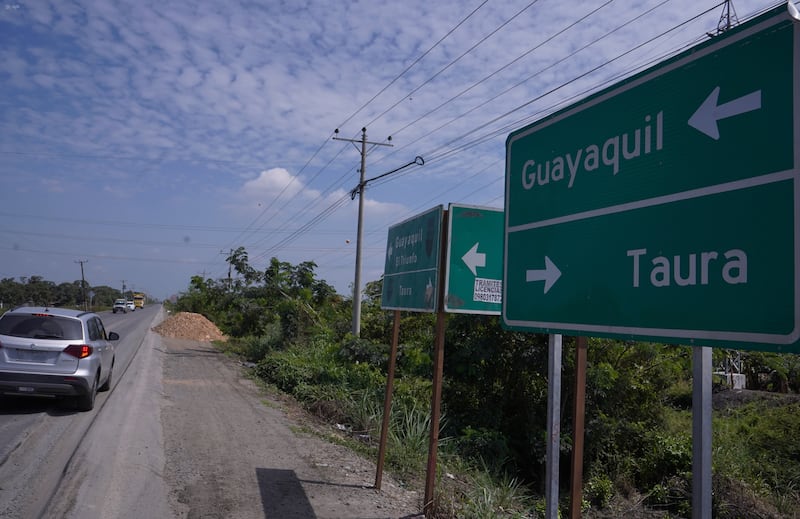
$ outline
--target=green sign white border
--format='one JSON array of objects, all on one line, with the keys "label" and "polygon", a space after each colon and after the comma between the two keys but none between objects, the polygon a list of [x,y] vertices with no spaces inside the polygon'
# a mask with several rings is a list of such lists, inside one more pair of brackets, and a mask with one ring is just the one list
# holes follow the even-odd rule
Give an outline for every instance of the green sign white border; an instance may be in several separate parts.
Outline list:
[{"label": "green sign white border", "polygon": [[[632,80],[622,82],[610,87],[595,97],[567,108],[556,114],[530,126],[525,130],[509,137],[506,148],[506,192],[503,273],[503,303],[501,317],[503,324],[514,329],[531,329],[555,333],[648,339],[672,339],[720,343],[727,341],[781,346],[796,344],[800,338],[800,141],[800,64],[795,58],[793,74],[793,100],[794,169],[695,190],[593,210],[512,227],[509,226],[511,173],[508,169],[510,164],[510,152],[513,142],[609,100],[614,97],[688,64],[715,53],[723,48],[760,33],[779,23],[790,20],[794,23],[793,34],[794,49],[800,49],[800,18],[795,11],[785,5],[779,13],[733,35],[716,44],[711,44],[695,52],[688,52],[684,57],[660,66],[656,64],[650,72],[646,72]],[[787,334],[645,327],[633,326],[604,325],[517,319],[513,320],[507,318],[508,264],[508,240],[509,233],[601,216],[656,205],[775,182],[789,179],[793,180],[794,212],[794,329]]]},{"label": "green sign white border", "polygon": [[[440,204],[410,217],[389,227],[387,233],[387,251],[384,252],[384,259],[391,245],[388,241],[392,233],[392,230],[405,225],[417,219],[422,219],[426,216],[432,213],[438,213],[439,217],[437,219],[438,239],[434,245],[435,263],[435,267],[420,269],[419,270],[384,273],[382,278],[383,282],[381,302],[381,310],[394,310],[427,313],[434,313],[438,312],[440,302],[438,297],[439,285],[441,281],[441,258],[442,222],[444,211],[444,205]],[[396,306],[384,305],[384,297],[387,278],[398,277],[406,275],[413,275],[422,272],[432,272],[435,280],[434,286],[433,303],[432,307],[402,306]]]},{"label": "green sign white border", "polygon": [[[452,254],[453,222],[453,208],[470,209],[495,213],[503,213],[503,209],[490,207],[464,204],[450,203],[448,207],[448,226],[447,241],[445,283],[445,293],[444,310],[448,313],[456,313],[486,315],[500,315],[501,311],[502,303],[494,303],[498,306],[498,310],[488,310],[472,309],[461,307],[453,307],[449,305],[447,296],[450,292],[450,277],[452,261],[453,261]],[[500,250],[496,252],[502,254],[502,246]]]}]

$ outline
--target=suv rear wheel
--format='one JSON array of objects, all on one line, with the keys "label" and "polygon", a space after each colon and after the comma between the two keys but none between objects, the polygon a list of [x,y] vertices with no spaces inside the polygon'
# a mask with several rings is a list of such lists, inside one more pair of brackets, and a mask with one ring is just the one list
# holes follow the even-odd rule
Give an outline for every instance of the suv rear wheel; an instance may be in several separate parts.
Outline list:
[{"label": "suv rear wheel", "polygon": [[96,395],[97,391],[97,385],[98,381],[96,376],[93,382],[92,386],[87,394],[78,396],[76,400],[77,407],[79,411],[91,411],[93,408]]},{"label": "suv rear wheel", "polygon": [[114,360],[112,360],[112,364],[108,374],[108,376],[106,380],[103,384],[103,385],[99,387],[99,391],[103,391],[104,392],[109,390],[111,385],[114,365]]}]

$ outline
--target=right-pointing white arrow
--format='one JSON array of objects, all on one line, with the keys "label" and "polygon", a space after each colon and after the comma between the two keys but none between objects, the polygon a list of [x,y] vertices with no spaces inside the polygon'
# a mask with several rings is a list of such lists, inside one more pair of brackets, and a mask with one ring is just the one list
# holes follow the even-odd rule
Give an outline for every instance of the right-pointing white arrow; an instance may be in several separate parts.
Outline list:
[{"label": "right-pointing white arrow", "polygon": [[545,256],[545,269],[531,270],[526,271],[526,282],[545,281],[544,288],[544,294],[546,294],[553,285],[561,276],[561,272],[549,258],[550,257]]},{"label": "right-pointing white arrow", "polygon": [[761,89],[729,102],[717,105],[720,88],[718,85],[689,119],[688,124],[703,133],[716,140],[720,138],[717,121],[751,111],[757,110],[761,108]]}]

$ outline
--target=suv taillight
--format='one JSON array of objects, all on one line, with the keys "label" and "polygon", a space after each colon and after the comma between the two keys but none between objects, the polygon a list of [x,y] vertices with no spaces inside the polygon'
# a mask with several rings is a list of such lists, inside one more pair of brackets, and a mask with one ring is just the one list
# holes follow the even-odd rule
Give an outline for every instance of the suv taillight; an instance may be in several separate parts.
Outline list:
[{"label": "suv taillight", "polygon": [[84,344],[74,344],[66,347],[63,352],[76,358],[81,359],[87,357],[92,354],[93,350],[91,346]]}]

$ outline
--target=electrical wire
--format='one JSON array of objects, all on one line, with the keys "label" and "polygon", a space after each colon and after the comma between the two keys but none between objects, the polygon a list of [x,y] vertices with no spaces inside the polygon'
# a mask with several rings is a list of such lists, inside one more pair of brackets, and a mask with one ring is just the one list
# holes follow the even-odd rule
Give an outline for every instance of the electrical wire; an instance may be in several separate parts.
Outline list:
[{"label": "electrical wire", "polygon": [[397,81],[407,73],[425,57],[437,47],[483,7],[489,0],[485,0],[452,28],[442,37],[422,54],[418,57],[407,67],[399,74],[380,90],[376,94],[338,125],[338,128],[342,128],[349,122],[359,113],[370,104],[374,101]]},{"label": "electrical wire", "polygon": [[392,105],[377,116],[366,125],[369,126],[373,124],[408,98],[417,92],[447,70],[457,63],[468,54],[490,39],[494,35],[535,4],[539,0],[534,0],[511,17],[457,57],[409,92],[399,99]]},{"label": "electrical wire", "polygon": [[[702,12],[674,27],[605,62],[556,87],[502,115],[451,141],[445,145],[455,142],[517,111],[569,84],[592,73],[609,64],[671,32],[691,22],[718,7],[718,5]],[[428,161],[429,163],[437,161],[458,152],[464,151],[469,148],[481,143],[488,139],[494,138],[499,134],[509,132],[508,128],[505,127],[501,129],[493,131],[489,134],[464,144],[455,149],[451,149],[439,156],[434,153]],[[596,90],[599,87],[595,85],[586,91],[573,97],[579,97],[590,91]],[[385,183],[394,180],[406,173],[394,177],[385,179]],[[541,112],[532,116],[526,116],[526,118],[533,117],[541,117]],[[649,12],[663,4],[659,4],[647,12]],[[633,19],[637,19],[648,13],[644,13]],[[552,111],[553,107],[551,107],[542,111]],[[563,104],[567,101],[560,101],[557,105]],[[626,72],[621,75],[627,75],[631,72]],[[519,120],[515,123],[518,128]],[[627,25],[631,20],[622,25]],[[442,150],[441,147],[436,151]]]},{"label": "electrical wire", "polygon": [[[528,114],[513,122],[507,122],[498,128],[494,125],[522,111],[533,104],[569,86],[609,65],[717,8],[722,4],[717,5],[611,59],[584,72],[565,82],[559,84],[529,100],[435,147],[428,154],[423,154],[428,168],[494,139],[525,121],[529,121],[546,113],[552,112],[555,107],[564,105],[564,99],[533,114]],[[288,230],[288,226],[297,221],[301,215],[307,212],[307,208],[297,212],[281,226],[261,238],[255,246],[260,246],[277,234],[287,234],[274,245],[255,256],[256,259],[261,259],[271,252],[281,250],[333,214],[346,204],[349,197],[345,195],[331,204],[300,227],[292,231]],[[329,139],[328,137],[319,147],[300,170],[259,214],[242,230],[235,230],[239,234],[230,241],[234,243],[264,231],[265,227],[281,210],[273,212],[270,217],[262,221],[268,210],[274,206],[288,190],[292,183],[299,180],[301,174],[321,152]],[[569,58],[616,31],[666,3],[662,2],[591,43],[584,46],[553,64],[498,94],[448,122],[432,130],[400,149],[405,148],[442,130],[447,126],[506,94],[512,90]],[[431,47],[362,106],[347,118],[343,125],[347,123],[382,94],[417,64],[487,3],[485,0]],[[369,123],[373,124],[394,109],[399,103],[425,86],[508,24],[512,20],[534,4],[535,0],[524,8],[473,46],[388,108]],[[585,16],[541,44],[528,51],[412,122],[400,128],[395,134],[407,129],[496,75],[536,49],[586,18]],[[231,229],[194,226],[164,226],[158,227],[154,224],[130,223],[117,222],[116,225],[128,225],[140,227],[151,225],[155,228],[231,231]],[[372,186],[379,186],[416,172],[417,168],[409,168],[408,172],[404,172],[382,178]],[[311,179],[306,185],[311,185],[341,154],[344,148],[341,148]],[[334,184],[342,185],[349,172],[344,174],[325,191],[319,193],[312,202],[328,196],[335,188]],[[297,199],[297,195],[285,198],[279,209],[285,208],[288,204]],[[97,221],[84,221],[86,223],[114,225],[114,223]],[[238,164],[232,161],[209,160],[209,162]],[[88,156],[75,155],[76,158],[102,158],[102,156]],[[8,152],[0,151],[0,154],[11,154],[24,155],[24,152]],[[609,4],[610,0],[597,8],[594,12]],[[499,179],[494,179],[489,185],[496,183]],[[596,86],[584,91],[592,91]],[[476,172],[470,179],[478,175]],[[59,222],[64,218],[57,218]]]}]

